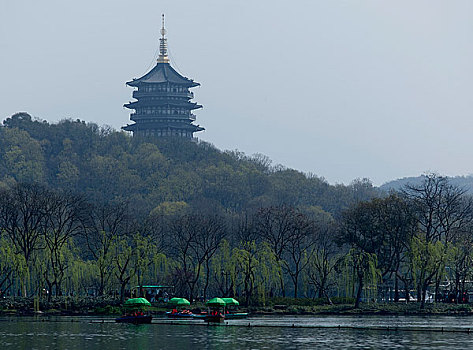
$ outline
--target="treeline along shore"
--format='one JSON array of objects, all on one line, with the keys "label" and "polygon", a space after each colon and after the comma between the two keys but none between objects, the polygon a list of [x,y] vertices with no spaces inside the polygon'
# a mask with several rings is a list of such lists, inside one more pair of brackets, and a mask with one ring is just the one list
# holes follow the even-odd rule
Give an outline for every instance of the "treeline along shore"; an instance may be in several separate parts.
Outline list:
[{"label": "treeline along shore", "polygon": [[[0,294],[5,299],[0,307],[9,308],[21,298],[50,303],[85,299],[113,300],[110,305],[120,304],[135,285],[173,285],[172,293],[197,302],[216,296],[238,298],[244,306],[264,311],[289,310],[296,313],[342,311],[340,304],[352,303],[351,309],[373,310],[383,303],[383,310],[406,312],[405,306],[391,306],[410,304],[409,309],[434,310],[432,305],[468,304],[471,285],[473,246],[473,201],[463,188],[452,185],[446,177],[427,173],[419,184],[404,186],[400,191],[385,193],[372,186],[368,180],[356,180],[349,185],[331,185],[321,178],[271,164],[263,155],[247,156],[238,152],[222,152],[208,144],[166,139],[142,139],[84,122],[67,120],[52,125],[21,112],[5,120],[0,130]],[[467,305],[450,309],[469,313]],[[435,310],[447,310],[436,305]]]}]

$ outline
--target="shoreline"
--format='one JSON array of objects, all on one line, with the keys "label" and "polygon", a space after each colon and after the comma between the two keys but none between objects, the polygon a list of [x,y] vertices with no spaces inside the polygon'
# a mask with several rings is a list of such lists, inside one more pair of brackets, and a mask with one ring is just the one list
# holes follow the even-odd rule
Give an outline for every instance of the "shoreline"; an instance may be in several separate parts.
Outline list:
[{"label": "shoreline", "polygon": [[[317,305],[310,305],[306,306],[294,305],[252,306],[246,308],[241,306],[240,311],[247,312],[252,316],[293,316],[298,315],[303,316],[332,315],[336,316],[357,315],[380,315],[429,316],[438,315],[473,316],[473,304],[456,304],[430,303],[425,305],[425,309],[421,309],[418,303],[393,303],[362,303],[359,308],[355,309],[353,304]],[[121,315],[123,310],[118,299],[111,298],[77,297],[57,297],[49,301],[44,299],[17,297],[5,297],[0,300],[0,316],[32,316],[36,315],[47,316],[116,316]],[[164,305],[153,305],[150,309],[151,314],[156,316],[165,314],[169,309]],[[195,303],[190,308],[191,310],[206,309],[203,303]]]}]

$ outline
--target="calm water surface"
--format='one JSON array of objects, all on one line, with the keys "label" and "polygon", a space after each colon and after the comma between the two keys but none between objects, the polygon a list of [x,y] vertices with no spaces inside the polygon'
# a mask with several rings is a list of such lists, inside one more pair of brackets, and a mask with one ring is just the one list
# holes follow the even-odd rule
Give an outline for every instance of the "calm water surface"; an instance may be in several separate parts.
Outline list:
[{"label": "calm water surface", "polygon": [[[0,318],[0,349],[98,349],[105,350],[128,349],[281,349],[464,349],[473,349],[473,334],[463,333],[417,332],[403,331],[391,332],[379,330],[291,328],[292,323],[296,326],[382,326],[412,328],[445,327],[446,329],[473,328],[473,318],[440,316],[418,317],[353,316],[347,317],[309,317],[262,317],[229,321],[229,326],[202,326],[203,322],[197,320],[178,325],[164,324],[136,325],[118,324],[114,323],[112,318],[101,319],[94,317],[28,317]],[[274,327],[245,327],[249,324]]]}]

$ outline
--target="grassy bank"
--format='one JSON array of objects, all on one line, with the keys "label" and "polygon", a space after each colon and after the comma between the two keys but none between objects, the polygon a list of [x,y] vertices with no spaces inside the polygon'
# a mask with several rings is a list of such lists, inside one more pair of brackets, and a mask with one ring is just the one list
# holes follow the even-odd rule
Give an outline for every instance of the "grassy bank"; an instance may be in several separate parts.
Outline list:
[{"label": "grassy bank", "polygon": [[420,304],[412,302],[408,303],[378,303],[374,302],[368,303],[361,303],[359,308],[354,308],[354,300],[347,298],[336,298],[332,299],[333,305],[326,304],[326,300],[316,299],[317,300],[301,298],[300,299],[288,298],[274,298],[268,302],[268,306],[250,307],[249,310],[252,314],[263,315],[316,315],[320,314],[325,315],[422,315],[436,315],[440,314],[449,315],[473,315],[473,304],[452,304],[436,303],[426,304],[424,309],[421,309]]},{"label": "grassy bank", "polygon": [[[252,315],[272,315],[276,316],[293,315],[473,315],[473,304],[445,304],[439,303],[427,304],[422,310],[419,303],[362,303],[360,308],[355,309],[352,300],[346,299],[334,299],[332,305],[324,304],[326,301],[301,298],[297,299],[289,298],[275,298],[266,301],[265,306],[240,307],[241,311],[247,311]],[[107,316],[120,315],[123,311],[119,300],[111,298],[75,297],[58,297],[51,300],[39,299],[39,312],[35,311],[35,303],[34,298],[10,297],[0,299],[0,315],[11,315],[26,316],[38,314],[49,315],[78,315]],[[155,305],[149,309],[153,315],[162,315],[169,310],[165,305]],[[194,310],[205,310],[205,305],[201,303],[194,303],[190,308]]]}]

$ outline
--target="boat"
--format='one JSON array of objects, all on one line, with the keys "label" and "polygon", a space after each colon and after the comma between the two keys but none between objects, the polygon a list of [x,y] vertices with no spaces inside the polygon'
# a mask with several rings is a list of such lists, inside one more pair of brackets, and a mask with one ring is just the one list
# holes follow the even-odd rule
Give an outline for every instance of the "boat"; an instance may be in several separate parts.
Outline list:
[{"label": "boat", "polygon": [[[225,318],[225,302],[220,298],[216,297],[206,302],[206,304],[209,308],[209,312],[203,318],[205,322],[218,323],[224,322]],[[221,309],[223,309],[223,312],[221,312]]]},{"label": "boat", "polygon": [[178,311],[176,310],[172,310],[174,311],[166,312],[166,316],[169,318],[186,318],[184,319],[193,318],[194,316],[194,315],[191,311],[187,310]]},{"label": "boat", "polygon": [[193,318],[193,313],[189,310],[185,309],[181,310],[178,310],[179,307],[185,307],[190,305],[190,303],[187,299],[183,298],[175,298],[177,297],[170,299],[168,303],[169,306],[173,307],[173,310],[169,312],[166,312],[166,316],[169,318],[181,318],[186,319]]},{"label": "boat", "polygon": [[239,306],[239,302],[236,299],[232,298],[221,298],[225,303],[226,308],[225,317],[227,319],[242,319],[248,317],[248,313],[241,312],[237,312],[236,308]]},{"label": "boat", "polygon": [[123,305],[126,310],[125,314],[115,319],[116,323],[125,323],[142,324],[151,323],[152,319],[152,315],[145,313],[147,308],[151,305],[149,301],[144,298],[133,298],[127,300]]},{"label": "boat", "polygon": [[224,322],[226,315],[225,315],[220,312],[213,312],[215,313],[211,313],[204,316],[204,320],[205,322],[218,323]]},{"label": "boat", "polygon": [[193,319],[203,319],[201,320],[205,319],[206,315],[207,317],[207,313],[205,312],[204,312],[197,314],[193,314]]}]

